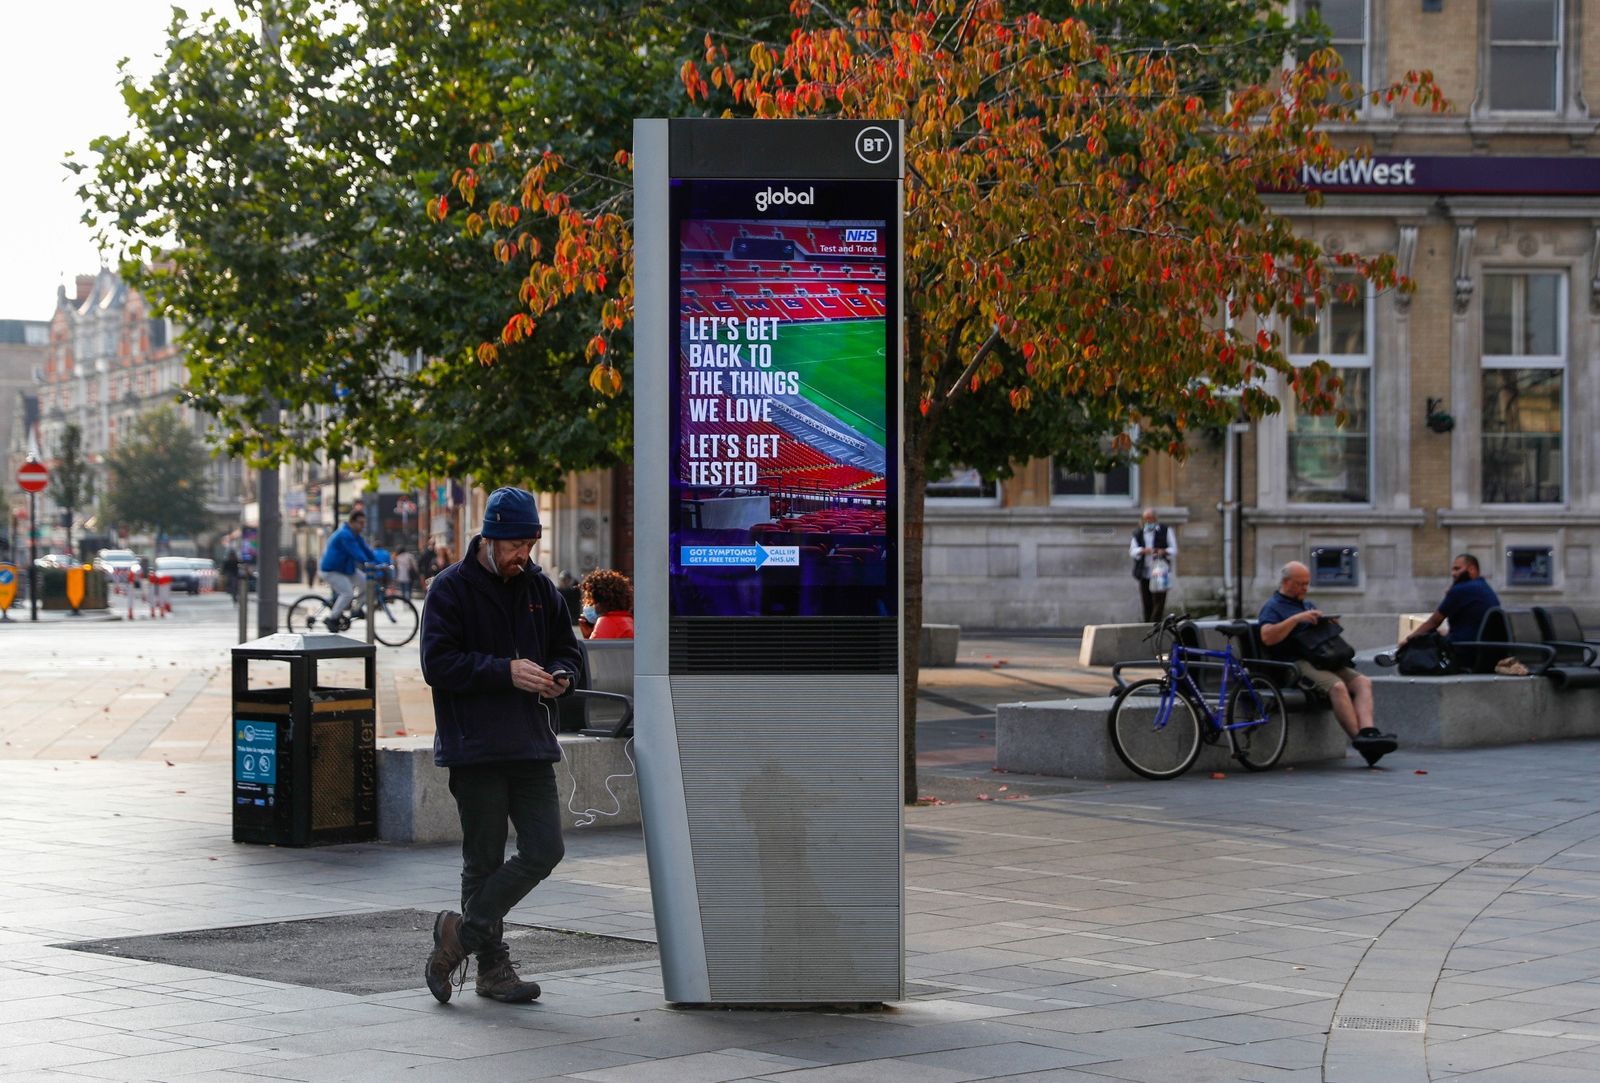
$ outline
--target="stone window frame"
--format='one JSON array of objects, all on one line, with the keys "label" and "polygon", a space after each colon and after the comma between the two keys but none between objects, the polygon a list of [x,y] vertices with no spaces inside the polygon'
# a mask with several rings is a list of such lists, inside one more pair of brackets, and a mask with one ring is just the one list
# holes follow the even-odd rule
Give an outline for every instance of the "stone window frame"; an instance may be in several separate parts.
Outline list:
[{"label": "stone window frame", "polygon": [[[1363,297],[1362,325],[1365,350],[1359,354],[1329,354],[1286,351],[1286,356],[1293,367],[1300,368],[1322,359],[1336,370],[1350,368],[1369,371],[1367,415],[1367,462],[1366,501],[1330,502],[1296,500],[1287,491],[1293,473],[1288,469],[1291,435],[1288,425],[1296,406],[1285,384],[1281,398],[1283,426],[1280,451],[1285,468],[1285,502],[1287,507],[1314,508],[1370,509],[1376,506],[1377,470],[1377,388],[1378,360],[1377,290],[1371,281],[1361,278]],[[1284,339],[1292,348],[1294,335],[1285,327]],[[1333,272],[1347,277],[1355,274],[1330,267]]]},{"label": "stone window frame", "polygon": [[1471,114],[1475,118],[1531,118],[1538,117],[1580,119],[1587,117],[1588,109],[1583,97],[1583,37],[1582,6],[1580,0],[1554,0],[1558,25],[1556,51],[1556,88],[1557,100],[1552,109],[1526,110],[1493,109],[1490,102],[1492,35],[1492,7],[1495,0],[1478,0],[1477,19],[1477,75]]},{"label": "stone window frame", "polygon": [[[1511,264],[1486,262],[1478,268],[1477,280],[1479,285],[1475,316],[1477,334],[1478,406],[1472,427],[1474,440],[1473,459],[1476,465],[1473,493],[1475,505],[1487,509],[1546,509],[1566,507],[1572,503],[1573,468],[1572,453],[1573,424],[1572,377],[1573,328],[1572,323],[1572,275],[1569,267],[1543,263]],[[1484,498],[1482,407],[1482,372],[1491,369],[1552,369],[1561,371],[1560,499],[1553,501],[1513,502],[1488,502]],[[1490,276],[1526,277],[1548,275],[1557,278],[1559,295],[1556,303],[1558,347],[1556,354],[1489,354],[1485,347],[1483,329],[1484,311],[1482,283]]]}]

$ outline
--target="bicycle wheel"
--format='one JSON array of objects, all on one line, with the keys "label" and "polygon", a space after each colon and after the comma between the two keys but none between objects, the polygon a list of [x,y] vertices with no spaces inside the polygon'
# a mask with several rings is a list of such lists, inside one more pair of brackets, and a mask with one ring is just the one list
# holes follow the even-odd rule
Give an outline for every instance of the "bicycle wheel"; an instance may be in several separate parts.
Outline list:
[{"label": "bicycle wheel", "polygon": [[1117,694],[1108,716],[1108,730],[1113,749],[1128,768],[1141,776],[1155,780],[1173,779],[1189,769],[1198,757],[1201,743],[1201,713],[1185,694],[1173,689],[1167,678],[1151,678],[1132,683]]},{"label": "bicycle wheel", "polygon": [[315,594],[308,594],[300,597],[290,606],[285,619],[285,629],[289,632],[307,634],[327,631],[324,621],[329,610],[329,601],[326,597]]},{"label": "bicycle wheel", "polygon": [[[1281,695],[1271,682],[1261,677],[1252,677],[1248,684],[1238,684],[1230,692],[1225,715],[1228,735],[1234,756],[1247,770],[1260,771],[1270,768],[1278,762],[1286,747],[1287,731],[1286,713]],[[1246,724],[1236,728],[1232,727],[1241,722]]]},{"label": "bicycle wheel", "polygon": [[419,623],[418,613],[411,602],[401,598],[390,598],[379,601],[374,616],[374,635],[377,640],[387,646],[401,646],[411,641],[418,631]]}]

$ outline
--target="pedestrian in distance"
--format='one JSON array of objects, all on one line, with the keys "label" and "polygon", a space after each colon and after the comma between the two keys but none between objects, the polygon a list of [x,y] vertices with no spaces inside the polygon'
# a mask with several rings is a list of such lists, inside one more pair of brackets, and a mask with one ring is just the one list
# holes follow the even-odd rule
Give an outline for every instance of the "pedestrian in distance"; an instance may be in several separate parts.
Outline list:
[{"label": "pedestrian in distance", "polygon": [[416,556],[405,546],[401,545],[397,549],[394,560],[396,579],[401,598],[409,601],[412,597],[413,585],[420,575]]},{"label": "pedestrian in distance", "polygon": [[1144,508],[1141,525],[1133,531],[1129,554],[1133,562],[1133,576],[1138,582],[1144,623],[1153,623],[1160,620],[1164,613],[1166,597],[1170,588],[1174,563],[1178,549],[1175,529],[1159,523],[1155,508]]},{"label": "pedestrian in distance", "polygon": [[319,569],[325,582],[335,590],[335,601],[326,620],[328,631],[333,632],[341,630],[343,614],[366,585],[361,565],[376,562],[376,554],[361,536],[366,521],[365,512],[358,508],[351,513],[346,523],[338,528],[330,537],[319,564]]},{"label": "pedestrian in distance", "polygon": [[1373,694],[1370,680],[1349,665],[1331,671],[1319,668],[1296,650],[1296,633],[1331,618],[1307,599],[1310,582],[1310,570],[1300,562],[1290,562],[1281,569],[1279,590],[1263,605],[1259,615],[1261,641],[1271,659],[1294,662],[1303,681],[1328,698],[1336,719],[1370,767],[1398,746],[1395,737],[1380,732],[1375,726]]},{"label": "pedestrian in distance", "polygon": [[[540,995],[539,985],[518,976],[503,938],[505,915],[553,871],[564,855],[554,764],[561,758],[556,699],[569,693],[583,657],[557,587],[530,558],[542,531],[534,496],[519,488],[499,488],[489,496],[481,532],[470,541],[463,561],[444,568],[433,581],[422,621],[421,653],[423,677],[432,690],[436,722],[435,763],[449,771],[449,788],[457,804],[463,838],[461,910],[439,912],[434,925],[434,946],[424,970],[427,987],[442,1004],[450,999],[457,970],[477,956],[476,994],[507,1003],[529,1002]],[[505,858],[509,824],[516,831],[516,853]]]}]

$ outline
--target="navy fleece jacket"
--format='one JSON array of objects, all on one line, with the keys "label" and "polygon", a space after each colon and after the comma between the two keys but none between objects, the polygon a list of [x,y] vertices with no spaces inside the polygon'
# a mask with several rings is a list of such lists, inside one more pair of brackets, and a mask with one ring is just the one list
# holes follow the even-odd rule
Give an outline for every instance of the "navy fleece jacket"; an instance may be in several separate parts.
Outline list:
[{"label": "navy fleece jacket", "polygon": [[583,673],[583,658],[564,602],[551,580],[534,564],[508,582],[489,572],[477,559],[482,537],[474,537],[463,559],[442,571],[432,582],[424,607],[421,642],[422,673],[432,690],[436,720],[435,763],[444,767],[504,761],[556,761],[562,758],[556,736],[559,725],[556,705],[515,687],[510,676],[510,660],[525,657],[546,669]]}]

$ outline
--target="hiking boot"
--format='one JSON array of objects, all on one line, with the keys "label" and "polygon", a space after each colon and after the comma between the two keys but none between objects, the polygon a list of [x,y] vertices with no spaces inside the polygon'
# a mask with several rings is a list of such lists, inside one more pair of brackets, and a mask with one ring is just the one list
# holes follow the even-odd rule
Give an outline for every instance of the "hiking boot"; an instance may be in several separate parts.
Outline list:
[{"label": "hiking boot", "polygon": [[526,1003],[537,999],[541,993],[541,987],[535,982],[521,980],[508,955],[487,960],[480,957],[476,982],[477,995],[505,1003]]},{"label": "hiking boot", "polygon": [[1369,768],[1375,766],[1379,759],[1398,748],[1397,739],[1392,735],[1384,734],[1374,727],[1368,727],[1361,730],[1352,741],[1352,745],[1365,760]]},{"label": "hiking boot", "polygon": [[450,1001],[455,972],[465,964],[468,954],[461,941],[462,915],[453,911],[443,911],[437,915],[433,932],[434,947],[428,958],[425,970],[425,980],[430,992],[441,1004]]}]

